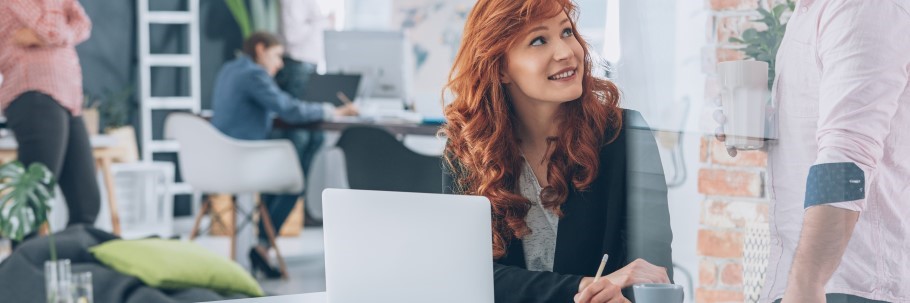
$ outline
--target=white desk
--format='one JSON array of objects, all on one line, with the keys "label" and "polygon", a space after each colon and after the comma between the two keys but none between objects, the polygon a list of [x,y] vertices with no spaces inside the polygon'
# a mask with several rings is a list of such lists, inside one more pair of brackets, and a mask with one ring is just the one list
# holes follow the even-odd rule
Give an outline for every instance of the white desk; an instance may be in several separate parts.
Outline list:
[{"label": "white desk", "polygon": [[327,297],[325,292],[319,292],[317,293],[312,293],[293,295],[279,296],[234,300],[218,301],[216,302],[229,303],[327,303]]}]

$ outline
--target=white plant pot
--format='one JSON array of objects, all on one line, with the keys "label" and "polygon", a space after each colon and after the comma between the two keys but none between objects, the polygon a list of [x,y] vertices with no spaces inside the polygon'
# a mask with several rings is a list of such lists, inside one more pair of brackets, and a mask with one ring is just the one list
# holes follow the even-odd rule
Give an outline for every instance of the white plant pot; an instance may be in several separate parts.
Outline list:
[{"label": "white plant pot", "polygon": [[137,162],[139,158],[137,143],[135,133],[135,129],[131,126],[122,126],[115,128],[107,128],[105,131],[106,134],[117,139],[118,145],[116,148],[118,149],[117,156],[113,158],[114,162],[123,163],[128,163]]}]

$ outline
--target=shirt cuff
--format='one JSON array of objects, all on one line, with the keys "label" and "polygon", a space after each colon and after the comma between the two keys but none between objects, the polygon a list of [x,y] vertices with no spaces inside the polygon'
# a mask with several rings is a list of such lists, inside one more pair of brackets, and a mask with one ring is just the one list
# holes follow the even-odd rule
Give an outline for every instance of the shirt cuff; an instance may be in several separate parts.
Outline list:
[{"label": "shirt cuff", "polygon": [[323,121],[329,121],[333,119],[334,117],[335,107],[330,103],[324,103],[322,104],[323,116]]},{"label": "shirt cuff", "polygon": [[810,169],[807,180],[804,207],[807,208],[818,205],[830,205],[836,207],[848,209],[856,211],[861,211],[864,205],[866,190],[866,181],[865,174],[861,168],[852,162],[840,162],[838,163],[825,163],[813,165]]}]

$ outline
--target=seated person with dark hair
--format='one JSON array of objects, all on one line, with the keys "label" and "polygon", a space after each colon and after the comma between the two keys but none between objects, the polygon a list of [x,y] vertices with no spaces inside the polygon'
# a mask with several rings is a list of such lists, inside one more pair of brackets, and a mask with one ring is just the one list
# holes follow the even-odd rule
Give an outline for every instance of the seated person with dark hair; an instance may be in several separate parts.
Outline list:
[{"label": "seated person with dark hair", "polygon": [[[243,44],[243,56],[224,64],[216,79],[213,97],[213,125],[223,133],[233,138],[247,140],[265,140],[272,136],[273,119],[277,117],[288,123],[305,123],[321,121],[336,116],[352,116],[358,114],[355,105],[347,105],[336,108],[329,103],[307,102],[299,100],[281,90],[272,77],[283,67],[282,56],[285,50],[276,36],[260,31],[250,36]],[[279,230],[297,199],[297,195],[283,195],[262,199],[269,211],[274,230]],[[260,245],[251,250],[250,257],[255,264],[266,265],[268,244],[262,224],[260,224],[259,233]],[[267,277],[277,277],[281,274],[271,266],[257,266],[264,269]]]}]

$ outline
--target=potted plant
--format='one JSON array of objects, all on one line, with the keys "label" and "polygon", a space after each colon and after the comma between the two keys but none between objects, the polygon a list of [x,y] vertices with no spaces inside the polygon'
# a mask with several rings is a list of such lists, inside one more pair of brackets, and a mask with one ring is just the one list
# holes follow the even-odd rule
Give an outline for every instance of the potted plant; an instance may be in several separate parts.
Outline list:
[{"label": "potted plant", "polygon": [[748,59],[752,59],[767,62],[769,67],[768,85],[769,89],[773,86],[775,75],[776,54],[785,33],[787,24],[781,21],[784,15],[795,10],[795,2],[791,0],[786,0],[786,2],[774,6],[770,11],[760,7],[756,10],[762,15],[762,19],[753,21],[764,25],[768,29],[760,31],[754,28],[745,30],[740,37],[733,37],[729,38],[729,42],[742,44],[744,47],[740,49]]},{"label": "potted plant", "polygon": [[84,95],[82,117],[90,136],[102,134],[113,137],[117,140],[119,152],[112,158],[116,162],[134,162],[138,160],[138,154],[135,130],[129,122],[129,115],[134,106],[129,100],[133,92],[133,86],[128,86],[118,91],[108,91],[102,95],[94,95],[87,92]]},{"label": "potted plant", "polygon": [[[18,160],[0,165],[0,235],[21,242],[25,236],[38,231],[41,225],[47,223],[49,231],[51,230],[48,218],[51,209],[54,196],[55,181],[51,172],[43,163],[33,163],[26,169]],[[45,271],[47,295],[48,302],[71,302],[68,293],[69,289],[70,265],[69,260],[58,260],[53,232],[48,232],[50,251],[50,260],[45,262]]]},{"label": "potted plant", "polygon": [[94,98],[86,92],[83,98],[83,104],[82,115],[85,126],[89,136],[93,136],[99,134],[100,119],[98,106],[100,102],[100,99]]},{"label": "potted plant", "polygon": [[244,0],[225,0],[225,2],[241,30],[242,38],[245,39],[249,37],[252,33],[252,27],[250,18],[249,13]]},{"label": "potted plant", "polygon": [[255,31],[265,31],[274,33],[278,32],[279,8],[278,1],[272,0],[261,0],[249,2],[249,9],[245,0],[224,0],[227,6],[238,25],[241,31],[243,40],[247,38]]},{"label": "potted plant", "polygon": [[135,128],[129,122],[129,115],[132,109],[130,98],[133,92],[133,86],[129,86],[117,92],[111,92],[101,99],[98,108],[102,127],[104,134],[116,138],[118,142],[118,156],[113,159],[116,162],[133,162],[138,161],[138,152]]},{"label": "potted plant", "polygon": [[[47,216],[51,208],[51,201],[54,195],[54,188],[55,184],[52,174],[46,166],[40,163],[33,163],[26,169],[18,160],[0,165],[0,235],[20,242],[25,236],[35,231],[47,221]],[[52,248],[51,257],[56,259],[56,253]]]}]

